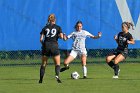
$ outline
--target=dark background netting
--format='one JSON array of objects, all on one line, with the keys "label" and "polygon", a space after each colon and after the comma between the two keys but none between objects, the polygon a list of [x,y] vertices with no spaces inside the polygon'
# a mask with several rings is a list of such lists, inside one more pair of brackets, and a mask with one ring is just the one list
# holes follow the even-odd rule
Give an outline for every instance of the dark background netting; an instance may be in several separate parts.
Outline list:
[{"label": "dark background netting", "polygon": [[[41,51],[39,50],[27,50],[23,51],[23,50],[21,51],[0,51],[0,66],[5,66],[26,65],[40,65],[41,63]],[[114,49],[90,49],[86,50],[88,51],[87,63],[105,63],[105,57],[110,53],[114,51]],[[140,49],[129,49],[129,53],[127,59],[124,61],[122,62],[128,62],[133,63],[140,62],[139,59],[140,61]],[[71,50],[60,50],[61,56],[61,63],[63,63],[63,60],[69,55],[70,51]],[[78,63],[80,62],[80,58],[78,56],[77,59],[75,59],[73,63]],[[49,58],[48,64],[53,64],[53,62],[50,56],[50,60]]]}]

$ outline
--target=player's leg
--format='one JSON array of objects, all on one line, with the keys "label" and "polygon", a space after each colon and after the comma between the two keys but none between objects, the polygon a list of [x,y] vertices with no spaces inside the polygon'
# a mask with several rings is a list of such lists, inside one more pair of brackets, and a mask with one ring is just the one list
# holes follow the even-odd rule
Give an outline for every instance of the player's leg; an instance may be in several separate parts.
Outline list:
[{"label": "player's leg", "polygon": [[116,78],[118,78],[119,72],[120,68],[119,70],[119,65],[117,64],[125,59],[124,55],[120,54],[114,59],[114,65],[115,63],[114,68],[114,74]]},{"label": "player's leg", "polygon": [[56,55],[58,56],[54,56],[53,59],[55,63],[55,77],[58,83],[62,83],[59,77],[60,67],[60,55]]},{"label": "player's leg", "polygon": [[62,72],[68,69],[69,69],[69,63],[73,61],[76,57],[77,56],[77,52],[73,50],[72,50],[70,54],[64,61],[64,67],[60,69],[60,72]]},{"label": "player's leg", "polygon": [[64,60],[64,67],[60,69],[60,72],[62,72],[69,69],[69,63],[73,61],[74,59],[74,57],[70,55]]},{"label": "player's leg", "polygon": [[87,78],[87,69],[86,65],[87,55],[84,54],[82,55],[81,56],[82,67],[83,73],[83,77],[84,79]]},{"label": "player's leg", "polygon": [[42,83],[45,72],[45,68],[47,63],[48,58],[46,56],[42,56],[42,63],[40,69],[40,78],[39,83]]},{"label": "player's leg", "polygon": [[58,83],[61,83],[61,81],[59,77],[60,67],[60,52],[58,48],[58,45],[57,44],[53,44],[51,48],[51,54],[53,58],[53,60],[55,64],[55,77]]},{"label": "player's leg", "polygon": [[110,54],[106,57],[106,63],[112,68],[114,68],[114,64],[115,65],[113,61],[112,60],[117,56],[112,53]]}]

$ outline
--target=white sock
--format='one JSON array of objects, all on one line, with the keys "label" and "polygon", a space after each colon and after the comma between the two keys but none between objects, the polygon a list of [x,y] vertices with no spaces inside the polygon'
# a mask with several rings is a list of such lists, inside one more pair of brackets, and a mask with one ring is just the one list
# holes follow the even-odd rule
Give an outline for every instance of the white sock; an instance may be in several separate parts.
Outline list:
[{"label": "white sock", "polygon": [[83,76],[87,76],[87,67],[85,66],[82,67],[83,71]]}]

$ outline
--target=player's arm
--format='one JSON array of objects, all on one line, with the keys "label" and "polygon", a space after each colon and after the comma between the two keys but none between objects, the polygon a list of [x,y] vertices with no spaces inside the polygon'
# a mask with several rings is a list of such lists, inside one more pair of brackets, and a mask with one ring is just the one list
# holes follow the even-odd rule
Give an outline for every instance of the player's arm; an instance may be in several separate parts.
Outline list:
[{"label": "player's arm", "polygon": [[44,34],[41,34],[40,39],[40,43],[43,45]]},{"label": "player's arm", "polygon": [[73,32],[69,35],[67,37],[65,33],[63,33],[64,38],[62,39],[66,41],[68,39],[73,37]]},{"label": "player's arm", "polygon": [[131,34],[129,34],[128,37],[127,43],[130,44],[135,44],[135,40],[133,38]]},{"label": "player's arm", "polygon": [[63,39],[65,42],[68,38],[64,32],[63,35]]},{"label": "player's arm", "polygon": [[46,27],[44,27],[40,33],[40,42],[43,46],[44,41],[45,33],[46,35],[45,31]]},{"label": "player's arm", "polygon": [[135,44],[135,43],[134,39],[131,39],[126,41],[128,42],[126,43],[131,44]]},{"label": "player's arm", "polygon": [[60,38],[64,40],[64,33],[62,31],[61,27],[58,27],[59,37]]},{"label": "player's arm", "polygon": [[64,38],[63,33],[60,33],[59,36],[62,40]]},{"label": "player's arm", "polygon": [[97,36],[95,36],[91,35],[90,38],[97,39],[101,37],[102,33],[100,32],[99,31]]},{"label": "player's arm", "polygon": [[65,41],[69,38],[64,34],[66,33],[61,33],[60,32],[59,37]]},{"label": "player's arm", "polygon": [[116,42],[117,44],[118,42],[118,36],[116,35],[115,34],[114,38]]}]

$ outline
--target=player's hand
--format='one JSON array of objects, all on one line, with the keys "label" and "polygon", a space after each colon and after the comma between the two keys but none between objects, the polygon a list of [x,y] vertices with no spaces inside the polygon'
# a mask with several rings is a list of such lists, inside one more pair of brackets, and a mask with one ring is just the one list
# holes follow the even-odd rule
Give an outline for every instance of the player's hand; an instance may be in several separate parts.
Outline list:
[{"label": "player's hand", "polygon": [[98,37],[101,37],[102,35],[102,33],[100,32],[98,32]]},{"label": "player's hand", "polygon": [[118,39],[117,35],[115,35],[114,38],[116,41]]},{"label": "player's hand", "polygon": [[63,33],[63,40],[67,40],[67,37],[65,33]]},{"label": "player's hand", "polygon": [[127,43],[130,44],[132,42],[128,40],[127,39]]}]

